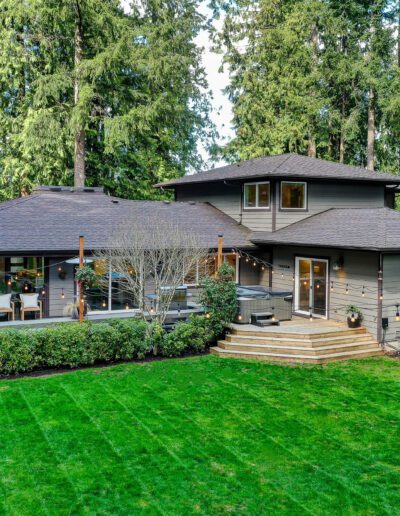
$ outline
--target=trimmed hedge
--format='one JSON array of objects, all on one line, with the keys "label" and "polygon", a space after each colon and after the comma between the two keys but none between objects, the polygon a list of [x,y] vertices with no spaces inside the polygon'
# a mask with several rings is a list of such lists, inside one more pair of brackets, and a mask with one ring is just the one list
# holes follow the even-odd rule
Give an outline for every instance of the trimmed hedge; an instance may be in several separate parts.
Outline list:
[{"label": "trimmed hedge", "polygon": [[88,322],[82,324],[74,323],[57,324],[47,328],[31,330],[0,330],[0,374],[6,375],[32,371],[38,369],[71,367],[123,360],[142,359],[152,351],[152,344],[148,336],[148,325],[144,321],[132,319],[130,320],[113,320],[108,323],[101,323],[95,324]]},{"label": "trimmed hedge", "polygon": [[208,344],[214,340],[214,335],[208,320],[204,317],[193,315],[188,322],[179,322],[175,327],[173,331],[165,335],[160,346],[160,354],[167,357],[179,356],[185,353],[198,353],[202,352],[206,349]]}]

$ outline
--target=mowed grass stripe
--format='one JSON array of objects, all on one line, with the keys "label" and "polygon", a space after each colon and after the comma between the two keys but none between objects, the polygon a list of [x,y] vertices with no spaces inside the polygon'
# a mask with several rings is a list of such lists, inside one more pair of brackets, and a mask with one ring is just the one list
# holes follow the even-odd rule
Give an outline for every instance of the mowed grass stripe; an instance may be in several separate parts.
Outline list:
[{"label": "mowed grass stripe", "polygon": [[[147,390],[147,399],[159,401],[157,415],[161,419],[173,430],[174,440],[178,434],[185,445],[180,447],[179,452],[184,451],[184,457],[186,461],[190,459],[193,474],[204,482],[210,483],[214,482],[218,489],[217,497],[207,486],[204,500],[212,510],[218,510],[220,494],[232,497],[231,502],[243,504],[244,493],[245,493],[247,510],[280,510],[284,507],[287,509],[308,511],[307,507],[303,507],[290,494],[285,492],[266,478],[264,483],[268,485],[268,491],[254,470],[254,466],[236,450],[226,446],[224,442],[206,428],[202,428],[187,417],[180,407],[178,409],[146,385],[140,385],[141,389]],[[120,394],[120,401],[124,398],[124,407],[131,412],[133,410],[131,400],[128,395]],[[138,384],[117,385],[122,393],[131,392],[131,387],[138,388]],[[165,424],[163,424],[163,437],[167,437]],[[261,494],[263,503],[260,507],[259,498]],[[185,439],[185,434],[190,435],[190,439]],[[220,481],[223,474],[224,482]]]},{"label": "mowed grass stripe", "polygon": [[[44,514],[51,513],[50,506],[56,512],[66,510],[70,512],[77,508],[76,496],[64,473],[60,467],[53,453],[24,400],[20,392],[19,385],[15,384],[16,388],[1,394],[4,410],[9,413],[13,428],[14,446],[7,458],[11,461],[1,465],[4,469],[3,478],[12,478],[11,485],[8,489],[7,502],[8,511],[12,514]],[[17,483],[13,481],[19,479]]]},{"label": "mowed grass stripe", "polygon": [[[98,513],[106,509],[116,514],[121,506],[133,511],[144,510],[151,505],[151,498],[144,493],[134,474],[125,467],[125,460],[121,461],[109,447],[101,433],[71,399],[59,385],[49,385],[38,384],[38,389],[30,389],[29,396],[31,403],[37,407],[37,412],[44,425],[50,426],[49,437],[55,446],[59,448],[69,472],[70,478],[77,482],[85,507],[95,507]],[[54,425],[54,414],[57,414],[57,426]],[[58,407],[63,407],[62,411],[58,412]]]},{"label": "mowed grass stripe", "polygon": [[[0,466],[7,504],[6,514],[65,514],[70,508],[72,513],[136,514],[305,514],[385,514],[399,514],[400,442],[396,435],[399,419],[399,405],[394,401],[400,385],[400,363],[386,358],[337,364],[326,367],[293,367],[207,356],[88,370],[50,377],[0,382],[0,396],[12,416],[9,421],[1,409],[0,423],[7,422]],[[40,424],[47,440],[40,433],[32,413]],[[33,414],[20,399],[21,391]],[[69,476],[76,493],[64,478]]]},{"label": "mowed grass stripe", "polygon": [[[337,439],[333,439],[329,432],[322,434],[317,425],[305,424],[298,416],[294,416],[285,409],[274,407],[272,403],[264,399],[259,393],[255,394],[229,382],[221,379],[233,389],[239,389],[251,398],[264,404],[271,416],[275,413],[274,420],[279,420],[281,415],[281,425],[277,432],[274,441],[317,470],[320,474],[337,483],[343,494],[344,499],[352,504],[355,502],[354,496],[361,498],[361,503],[370,500],[365,492],[365,488],[373,490],[379,501],[375,503],[375,509],[382,513],[393,514],[385,499],[380,499],[381,487],[377,476],[368,483],[360,487],[360,480],[370,474],[371,464]],[[288,439],[284,436],[283,429],[294,425],[303,426],[307,433],[302,433],[290,441],[291,446],[287,446]],[[262,428],[256,426],[250,422],[253,428],[264,432]],[[310,436],[304,444],[304,434]],[[380,466],[381,473],[388,470]],[[235,413],[237,417],[242,417],[239,413]],[[335,460],[327,460],[327,458]]]},{"label": "mowed grass stripe", "polygon": [[[121,458],[131,453],[136,442],[140,442],[141,453],[136,456],[139,461],[143,461],[143,469],[141,475],[136,475],[144,488],[150,485],[153,489],[152,498],[153,506],[165,514],[170,514],[168,506],[174,507],[178,494],[187,493],[187,503],[193,504],[196,499],[194,491],[196,479],[186,467],[156,435],[157,427],[160,423],[157,417],[152,415],[149,411],[142,411],[142,415],[147,421],[146,430],[137,418],[122,410],[120,406],[100,388],[101,384],[97,383],[98,394],[101,398],[101,406],[94,412],[90,403],[88,404],[85,396],[78,384],[69,383],[67,388],[63,386],[81,409],[85,412],[92,421],[102,432],[112,446],[118,453]],[[103,415],[108,411],[115,413],[111,422]],[[174,478],[174,488],[172,491],[169,478]],[[135,474],[135,464],[133,464],[131,473]],[[150,430],[149,426],[154,427],[154,431]]]}]

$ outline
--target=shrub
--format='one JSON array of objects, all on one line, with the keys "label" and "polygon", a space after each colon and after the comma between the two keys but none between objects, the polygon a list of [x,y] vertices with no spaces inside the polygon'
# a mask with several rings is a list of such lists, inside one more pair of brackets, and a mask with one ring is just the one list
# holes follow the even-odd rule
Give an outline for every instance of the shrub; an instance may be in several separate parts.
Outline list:
[{"label": "shrub", "polygon": [[207,312],[209,324],[215,337],[219,336],[223,333],[224,329],[229,323],[233,322],[237,309],[237,299],[236,286],[234,280],[234,269],[224,262],[219,269],[215,277],[209,277],[205,279],[202,285],[203,289],[199,300]]},{"label": "shrub", "polygon": [[86,322],[82,324],[74,323],[58,324],[47,328],[31,330],[0,330],[0,374],[12,374],[47,368],[74,367],[93,364],[97,362],[109,362],[120,360],[142,359],[152,351],[152,343],[148,336],[148,325],[144,321],[132,319],[125,319],[96,324]]},{"label": "shrub", "polygon": [[205,350],[209,342],[213,340],[213,333],[207,319],[204,317],[194,315],[186,322],[179,322],[175,327],[173,331],[165,335],[160,347],[160,353],[164,356],[178,356],[187,353],[193,352],[197,353]]}]

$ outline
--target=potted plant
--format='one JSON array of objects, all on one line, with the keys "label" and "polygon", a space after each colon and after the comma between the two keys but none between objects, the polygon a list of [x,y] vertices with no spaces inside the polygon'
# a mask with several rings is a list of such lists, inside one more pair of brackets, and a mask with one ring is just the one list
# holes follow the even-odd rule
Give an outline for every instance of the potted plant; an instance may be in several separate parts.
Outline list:
[{"label": "potted plant", "polygon": [[357,328],[361,325],[363,318],[363,314],[360,308],[355,305],[348,305],[345,310],[345,312],[348,316],[347,319],[348,327],[351,328]]},{"label": "potted plant", "polygon": [[76,271],[75,278],[80,287],[85,291],[86,290],[92,288],[96,286],[98,282],[97,275],[93,269],[89,266],[86,265]]}]

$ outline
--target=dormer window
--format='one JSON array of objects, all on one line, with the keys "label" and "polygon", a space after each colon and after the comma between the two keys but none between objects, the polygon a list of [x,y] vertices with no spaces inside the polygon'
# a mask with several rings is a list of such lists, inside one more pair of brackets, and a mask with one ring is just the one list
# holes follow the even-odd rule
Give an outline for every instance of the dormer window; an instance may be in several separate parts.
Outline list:
[{"label": "dormer window", "polygon": [[281,181],[280,209],[285,210],[307,210],[307,182],[303,182]]},{"label": "dormer window", "polygon": [[270,209],[270,182],[255,182],[253,183],[245,183],[243,193],[243,203],[244,209]]}]

